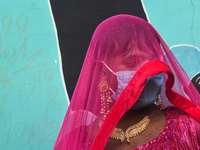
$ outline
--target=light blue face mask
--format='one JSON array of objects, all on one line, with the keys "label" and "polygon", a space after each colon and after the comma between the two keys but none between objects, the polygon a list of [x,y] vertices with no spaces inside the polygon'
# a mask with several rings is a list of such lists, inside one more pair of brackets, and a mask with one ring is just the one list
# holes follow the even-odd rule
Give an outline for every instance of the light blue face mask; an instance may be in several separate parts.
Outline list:
[{"label": "light blue face mask", "polygon": [[[164,80],[163,75],[162,73],[155,75],[148,78],[144,88],[139,98],[132,108],[133,109],[137,110],[146,106],[147,106],[157,100],[158,97],[161,92],[161,88]],[[120,95],[125,88],[128,84],[136,72],[137,71],[120,71],[116,73],[118,83],[118,87],[116,93],[111,96],[114,100],[117,100]]]},{"label": "light blue face mask", "polygon": [[[144,88],[139,98],[131,109],[137,110],[144,107],[149,105],[156,101],[158,97],[161,92],[161,88],[163,84],[164,80],[163,75],[163,73],[161,73],[156,75],[148,77]],[[108,69],[117,76],[117,79],[118,85],[116,93],[110,96],[115,100],[117,100],[120,95],[125,88],[128,84],[134,75],[135,75],[136,71],[124,71],[114,72],[103,62]]]},{"label": "light blue face mask", "polygon": [[116,72],[117,79],[118,85],[116,93],[111,96],[114,100],[117,100],[120,95],[125,88],[128,84],[136,72],[137,71],[118,71],[120,72]]}]

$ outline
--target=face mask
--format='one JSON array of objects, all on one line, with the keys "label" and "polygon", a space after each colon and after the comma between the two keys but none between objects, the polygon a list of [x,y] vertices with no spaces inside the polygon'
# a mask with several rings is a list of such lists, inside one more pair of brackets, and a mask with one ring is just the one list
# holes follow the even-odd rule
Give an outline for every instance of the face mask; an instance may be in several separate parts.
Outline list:
[{"label": "face mask", "polygon": [[[161,92],[161,88],[164,81],[163,74],[164,73],[161,73],[156,75],[148,77],[144,88],[139,98],[131,109],[137,110],[146,106],[147,106],[157,100],[158,96]],[[120,95],[125,88],[128,84],[134,75],[135,75],[136,71],[124,71],[114,72],[103,62],[106,67],[113,73],[117,76],[118,87],[116,93],[111,96],[114,100],[117,100]]]},{"label": "face mask", "polygon": [[163,73],[162,73],[155,75],[148,78],[147,77],[147,81],[143,90],[140,96],[136,102],[131,109],[137,110],[144,107],[149,105],[150,104],[151,104],[156,101],[158,97],[161,92],[161,88],[163,84],[164,80],[163,75]]},{"label": "face mask", "polygon": [[116,93],[111,96],[114,100],[117,100],[120,95],[125,88],[128,84],[136,72],[137,71],[120,71],[116,73],[118,85]]}]

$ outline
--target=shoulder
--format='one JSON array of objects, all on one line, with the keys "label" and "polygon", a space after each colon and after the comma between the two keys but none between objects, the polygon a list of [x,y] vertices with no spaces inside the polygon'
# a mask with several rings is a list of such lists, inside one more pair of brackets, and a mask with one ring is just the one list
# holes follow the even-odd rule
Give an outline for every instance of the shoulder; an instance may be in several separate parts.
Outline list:
[{"label": "shoulder", "polygon": [[200,122],[199,122],[195,119],[192,117],[190,117],[192,122],[194,123],[192,124],[194,124],[197,135],[199,146],[200,144]]},{"label": "shoulder", "polygon": [[198,140],[199,146],[200,144],[200,122],[199,122],[191,116],[186,113],[180,109],[174,106],[171,106],[167,107],[165,111],[168,115],[172,116],[177,119],[181,119],[182,120],[184,118],[188,118],[184,121],[187,121],[187,123],[191,122],[191,124],[194,128],[196,132]]},{"label": "shoulder", "polygon": [[180,117],[182,117],[186,115],[187,117],[187,114],[185,112],[178,108],[174,106],[169,106],[164,109],[165,111],[166,117],[173,118],[171,117],[178,119]]}]

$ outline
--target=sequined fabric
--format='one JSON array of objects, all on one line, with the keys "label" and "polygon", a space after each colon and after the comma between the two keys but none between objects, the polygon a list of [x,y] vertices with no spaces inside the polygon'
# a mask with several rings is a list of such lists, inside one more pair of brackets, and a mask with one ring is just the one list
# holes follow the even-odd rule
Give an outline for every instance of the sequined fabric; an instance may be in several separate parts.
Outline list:
[{"label": "sequined fabric", "polygon": [[166,125],[162,132],[160,133],[158,137],[157,137],[153,140],[145,144],[134,149],[132,150],[199,150],[200,148],[198,143],[197,136],[193,122],[191,122],[190,116],[185,113],[181,110],[175,107],[168,107],[165,109],[166,121]]}]

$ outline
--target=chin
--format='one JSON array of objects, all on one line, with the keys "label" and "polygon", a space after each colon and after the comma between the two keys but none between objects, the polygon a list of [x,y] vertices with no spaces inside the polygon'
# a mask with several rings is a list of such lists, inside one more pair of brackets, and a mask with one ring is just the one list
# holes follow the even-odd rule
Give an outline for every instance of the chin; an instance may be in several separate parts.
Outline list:
[{"label": "chin", "polygon": [[130,109],[137,110],[138,110],[146,107],[152,104],[153,104],[153,102],[145,105],[143,104],[142,106],[138,104],[136,104]]}]

